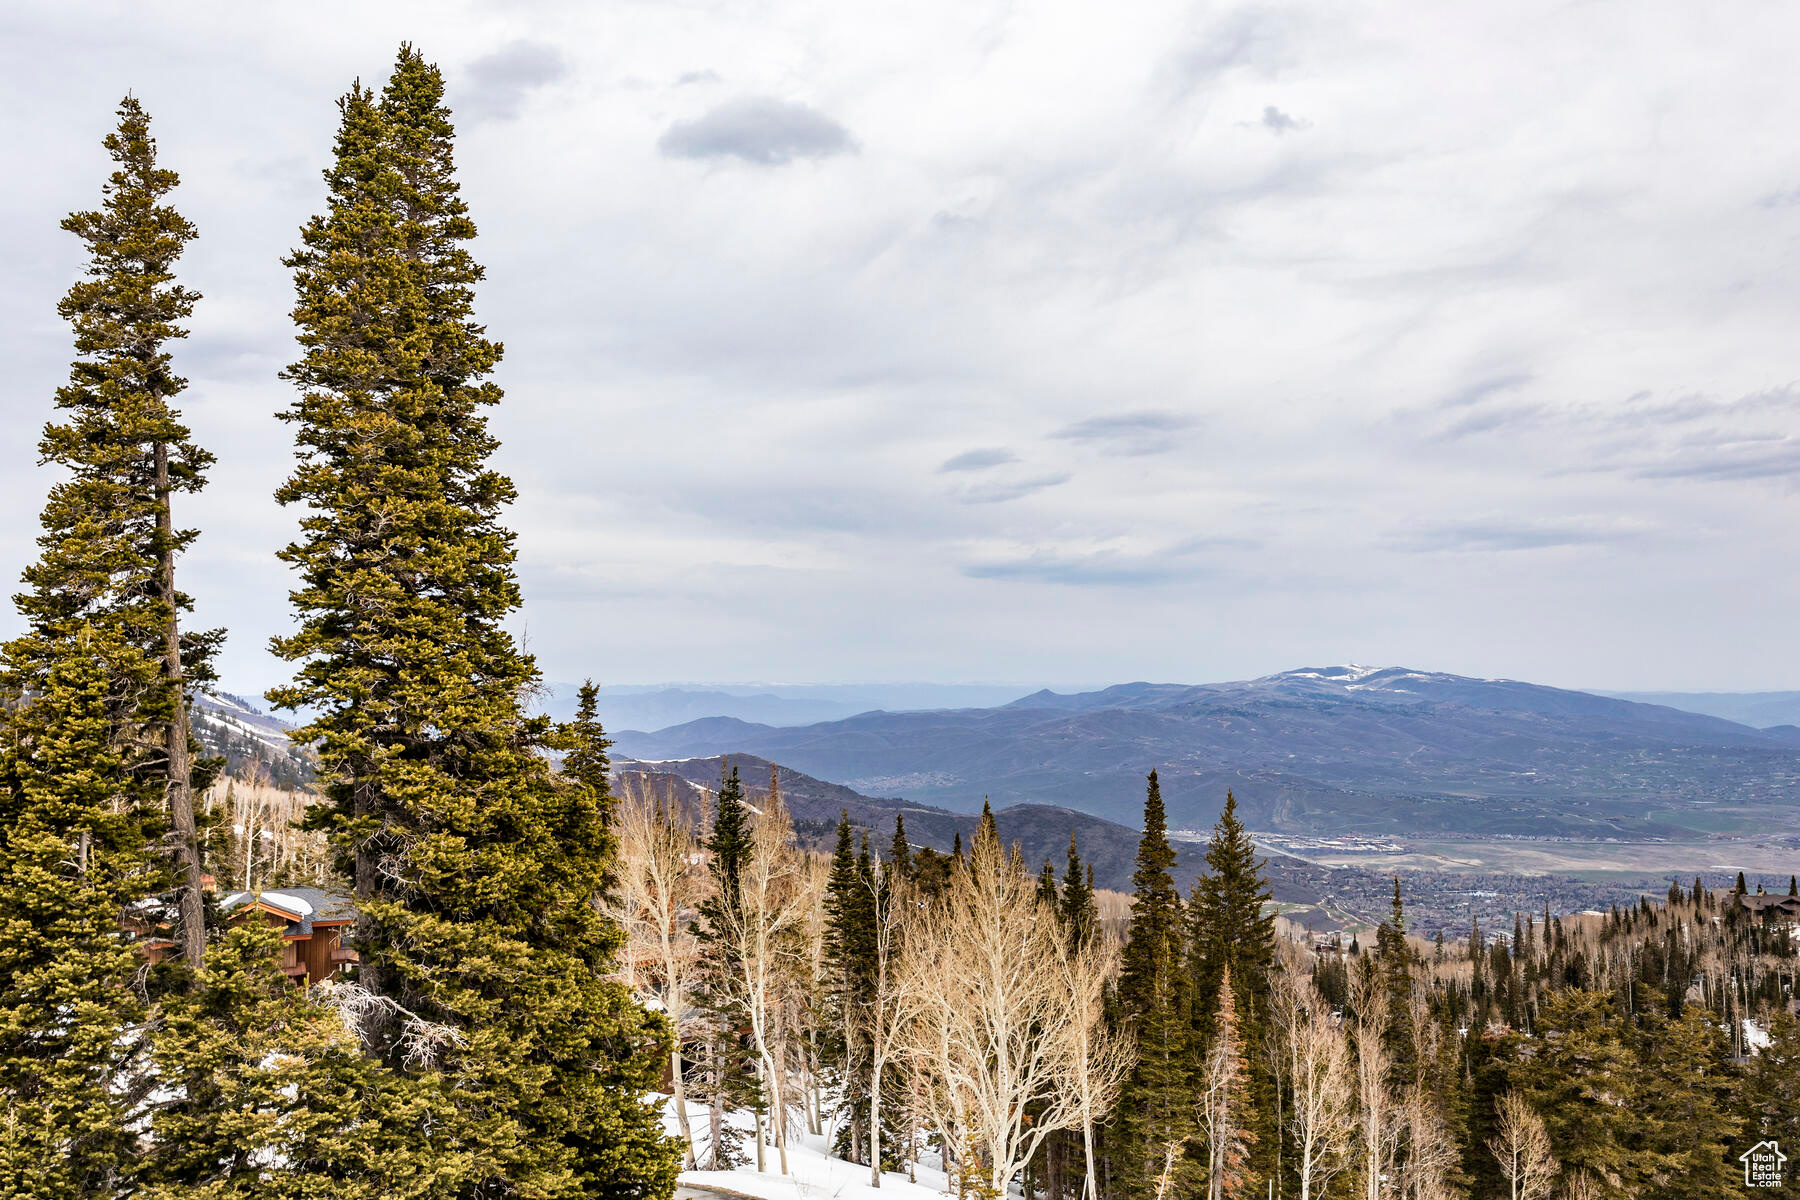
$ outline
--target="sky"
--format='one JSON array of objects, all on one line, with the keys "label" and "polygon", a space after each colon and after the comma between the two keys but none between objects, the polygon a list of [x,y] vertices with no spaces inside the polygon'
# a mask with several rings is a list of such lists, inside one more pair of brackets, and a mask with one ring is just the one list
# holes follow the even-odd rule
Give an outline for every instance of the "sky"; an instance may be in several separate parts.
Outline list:
[{"label": "sky", "polygon": [[1204,682],[1353,660],[1590,688],[1800,688],[1800,474],[1800,71],[1800,9],[1777,3],[1266,4],[755,0],[747,3],[107,4],[21,0],[0,11],[6,188],[0,194],[1,573],[14,580],[30,557],[48,471],[33,448],[72,351],[54,305],[82,266],[62,214],[94,205],[109,165],[100,144],[127,89],[151,112],[164,163],[184,176],[173,201],[201,230],[180,271],[205,297],[177,354],[188,422],[219,465],[178,517],[203,531],[182,569],[203,624],[228,626],[225,684],[250,693],[284,677],[267,640],[288,627],[287,571],[274,557],[299,518],[270,497],[290,466],[291,280],[279,261],[322,200],[337,98],[356,77],[378,86],[408,38],[446,72],[489,332],[504,342],[499,465],[516,479],[522,635],[552,680]]}]

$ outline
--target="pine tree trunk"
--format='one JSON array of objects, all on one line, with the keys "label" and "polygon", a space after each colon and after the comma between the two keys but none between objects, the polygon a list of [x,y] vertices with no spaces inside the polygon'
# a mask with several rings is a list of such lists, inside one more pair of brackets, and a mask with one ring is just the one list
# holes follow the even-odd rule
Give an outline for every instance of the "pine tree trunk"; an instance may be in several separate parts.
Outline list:
[{"label": "pine tree trunk", "polygon": [[159,586],[167,611],[164,633],[165,677],[173,689],[174,713],[166,728],[168,767],[168,803],[177,843],[176,848],[181,878],[179,898],[180,934],[185,961],[196,971],[203,966],[206,935],[204,920],[204,890],[193,799],[189,720],[184,687],[175,578],[171,494],[167,444],[158,441],[155,447],[155,468],[158,505],[156,521],[160,541]]},{"label": "pine tree trunk", "polygon": [[[357,900],[374,899],[378,891],[377,855],[367,838],[359,841],[355,847],[353,865],[353,885]],[[384,993],[381,967],[365,953],[359,956],[357,975],[359,984],[371,992]],[[354,815],[359,818],[373,815],[376,809],[376,800],[371,783],[366,779],[357,779],[353,781]],[[372,917],[359,911],[356,932],[357,939],[366,945],[374,945],[378,930]],[[377,1043],[376,1030],[365,1028],[365,1036],[370,1043]]]}]

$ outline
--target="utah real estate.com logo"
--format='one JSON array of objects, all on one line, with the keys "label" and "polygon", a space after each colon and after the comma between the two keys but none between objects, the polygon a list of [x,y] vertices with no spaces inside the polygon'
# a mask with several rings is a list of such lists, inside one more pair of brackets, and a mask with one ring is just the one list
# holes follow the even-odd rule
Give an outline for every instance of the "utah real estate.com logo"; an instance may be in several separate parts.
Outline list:
[{"label": "utah real estate.com logo", "polygon": [[1744,1165],[1745,1187],[1777,1188],[1783,1185],[1783,1165],[1787,1159],[1775,1140],[1766,1140],[1752,1147],[1738,1158]]}]

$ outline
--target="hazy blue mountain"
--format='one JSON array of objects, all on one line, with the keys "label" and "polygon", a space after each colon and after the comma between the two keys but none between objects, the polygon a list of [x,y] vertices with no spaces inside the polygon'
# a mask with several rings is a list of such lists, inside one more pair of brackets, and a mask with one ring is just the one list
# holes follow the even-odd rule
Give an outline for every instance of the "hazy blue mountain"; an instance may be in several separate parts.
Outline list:
[{"label": "hazy blue mountain", "polygon": [[[839,719],[869,711],[911,711],[989,706],[1008,702],[1026,689],[1017,686],[976,684],[958,685],[914,684],[870,685],[761,685],[697,684],[689,685],[614,685],[599,688],[598,715],[605,728],[655,730],[712,717],[726,717],[773,726],[797,726]],[[549,683],[544,710],[561,720],[573,715],[578,684]]]},{"label": "hazy blue mountain", "polygon": [[1621,699],[1665,706],[1689,712],[1709,715],[1758,728],[1767,729],[1775,726],[1800,724],[1800,690],[1740,693],[1712,692],[1610,692],[1601,694]]},{"label": "hazy blue mountain", "polygon": [[1071,696],[1041,692],[995,708],[913,713],[869,713],[802,727],[715,721],[617,735],[619,752],[645,758],[691,758],[748,752],[854,788],[961,811],[977,811],[985,795],[998,807],[1028,803],[1061,806],[1122,823],[1135,823],[1146,770],[1161,769],[1173,824],[1195,827],[1211,824],[1226,788],[1236,790],[1253,826],[1262,829],[1659,836],[1702,827],[1720,812],[1794,814],[1800,749],[1788,735],[1662,706],[1506,680],[1484,680],[1400,668],[1306,668],[1252,680],[1207,685],[1129,684]]}]

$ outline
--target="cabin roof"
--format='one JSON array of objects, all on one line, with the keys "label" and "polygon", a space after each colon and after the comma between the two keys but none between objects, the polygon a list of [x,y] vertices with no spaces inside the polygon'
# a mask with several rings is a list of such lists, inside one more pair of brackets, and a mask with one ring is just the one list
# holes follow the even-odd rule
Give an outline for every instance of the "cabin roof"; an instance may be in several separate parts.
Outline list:
[{"label": "cabin roof", "polygon": [[317,925],[335,925],[353,922],[357,915],[352,898],[341,893],[308,887],[294,887],[253,892],[247,891],[233,893],[221,900],[220,909],[227,912],[244,905],[257,905],[286,919],[289,923],[288,936],[309,936]]}]

